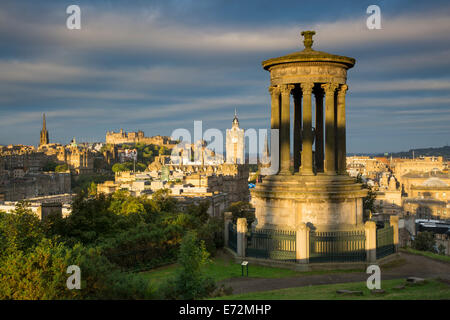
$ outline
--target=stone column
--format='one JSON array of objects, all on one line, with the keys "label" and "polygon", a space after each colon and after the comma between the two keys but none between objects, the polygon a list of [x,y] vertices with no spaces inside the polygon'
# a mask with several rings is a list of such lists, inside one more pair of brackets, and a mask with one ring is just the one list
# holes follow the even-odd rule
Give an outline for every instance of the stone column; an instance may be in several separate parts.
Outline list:
[{"label": "stone column", "polygon": [[277,86],[269,86],[269,91],[271,95],[271,129],[280,129],[280,88]]},{"label": "stone column", "polygon": [[294,167],[294,172],[298,172],[300,167],[301,159],[301,148],[302,140],[301,136],[302,124],[302,107],[301,103],[302,93],[300,88],[296,87],[292,92],[294,101],[294,130],[293,135],[294,135],[293,139]]},{"label": "stone column", "polygon": [[365,235],[366,239],[365,241],[366,257],[366,261],[369,262],[375,262],[376,260],[376,223],[373,221],[367,221],[364,226],[365,228]]},{"label": "stone column", "polygon": [[338,85],[334,83],[328,83],[322,85],[323,90],[324,88],[326,101],[325,102],[326,106],[325,115],[325,127],[326,131],[325,144],[325,158],[324,169],[325,173],[333,175],[336,174],[335,158],[336,148],[335,133],[334,128],[335,130],[334,99],[335,91]]},{"label": "stone column", "polygon": [[309,244],[310,246],[309,240],[309,236],[310,228],[305,225],[307,224],[303,223],[301,223],[297,226],[296,235],[296,258],[298,263],[306,264],[309,263],[309,254],[310,256],[309,249]]},{"label": "stone column", "polygon": [[228,247],[229,237],[229,225],[232,221],[232,212],[224,212],[224,246],[227,247]]},{"label": "stone column", "polygon": [[308,83],[303,83],[301,84],[303,99],[303,121],[302,142],[301,165],[301,175],[313,175],[312,142],[313,137],[312,134],[312,117],[311,96],[314,83],[310,82]]},{"label": "stone column", "polygon": [[323,172],[324,168],[324,149],[323,142],[324,138],[323,117],[323,100],[324,92],[321,87],[315,87],[314,91],[316,106],[316,125],[315,130],[316,134],[315,143],[315,160],[317,172]]},{"label": "stone column", "polygon": [[290,118],[290,93],[294,86],[292,85],[281,85],[281,116],[280,139],[280,174],[286,175],[290,174]]},{"label": "stone column", "polygon": [[396,252],[398,252],[399,240],[399,218],[400,217],[391,215],[390,218],[390,226],[394,227],[393,228],[393,240],[395,251]]},{"label": "stone column", "polygon": [[245,255],[246,245],[247,221],[246,218],[238,218],[237,221],[237,255],[240,257],[244,258],[246,254]]},{"label": "stone column", "polygon": [[346,124],[345,97],[348,86],[345,84],[340,86],[337,96],[337,120],[336,118],[337,126],[337,158],[338,169],[337,167],[338,174],[346,174]]}]

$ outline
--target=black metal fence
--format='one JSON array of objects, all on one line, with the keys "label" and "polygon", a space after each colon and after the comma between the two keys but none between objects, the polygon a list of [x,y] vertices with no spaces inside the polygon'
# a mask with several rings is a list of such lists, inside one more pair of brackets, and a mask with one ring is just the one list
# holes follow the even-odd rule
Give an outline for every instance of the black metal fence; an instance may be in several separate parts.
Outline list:
[{"label": "black metal fence", "polygon": [[365,241],[365,230],[355,230],[353,231],[334,231],[324,232],[310,231],[310,256],[309,260],[311,263],[316,262],[349,262],[366,261]]},{"label": "black metal fence", "polygon": [[376,258],[379,259],[386,256],[394,253],[395,251],[394,240],[393,242],[394,232],[393,227],[386,223],[383,228],[377,229],[376,232]]},{"label": "black metal fence", "polygon": [[258,229],[250,232],[250,235],[247,237],[246,256],[251,257],[296,262],[296,231],[263,229]]},{"label": "black metal fence", "polygon": [[235,224],[231,223],[229,223],[228,226],[228,247],[234,251],[237,252],[237,229]]}]

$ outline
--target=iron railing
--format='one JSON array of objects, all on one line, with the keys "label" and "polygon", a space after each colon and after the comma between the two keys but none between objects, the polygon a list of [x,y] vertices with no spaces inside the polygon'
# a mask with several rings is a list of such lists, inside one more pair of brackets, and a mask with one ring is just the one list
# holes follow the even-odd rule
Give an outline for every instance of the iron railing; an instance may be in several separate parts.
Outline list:
[{"label": "iron railing", "polygon": [[256,230],[252,230],[247,238],[246,256],[250,257],[277,260],[296,262],[296,232],[287,230],[257,229]]},{"label": "iron railing", "polygon": [[366,261],[365,241],[365,230],[355,230],[353,231],[332,231],[324,232],[310,231],[310,253],[309,262],[347,262]]},{"label": "iron railing", "polygon": [[379,259],[386,256],[394,253],[395,249],[393,239],[394,232],[393,227],[386,223],[384,227],[385,228],[377,229],[376,232],[376,258]]},{"label": "iron railing", "polygon": [[235,224],[231,223],[229,223],[228,226],[228,247],[234,251],[237,252],[237,229]]}]

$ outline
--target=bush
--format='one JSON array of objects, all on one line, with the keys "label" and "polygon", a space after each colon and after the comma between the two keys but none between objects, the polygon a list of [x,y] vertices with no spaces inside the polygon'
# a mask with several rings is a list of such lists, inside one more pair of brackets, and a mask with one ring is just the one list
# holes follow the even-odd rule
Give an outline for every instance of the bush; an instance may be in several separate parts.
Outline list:
[{"label": "bush", "polygon": [[250,203],[242,201],[238,201],[240,202],[235,202],[230,205],[226,211],[231,212],[232,212],[232,215],[233,223],[236,223],[237,219],[240,218],[246,218],[248,226],[250,227],[251,225],[255,220],[255,214],[253,208],[253,207]]},{"label": "bush", "polygon": [[415,238],[413,242],[413,248],[418,250],[435,252],[435,247],[436,241],[435,241],[433,233],[426,231],[424,232],[420,232]]},{"label": "bush", "polygon": [[206,224],[202,225],[198,230],[198,235],[199,239],[204,241],[207,251],[213,256],[214,256],[218,248],[222,248],[224,245],[224,238],[223,229],[224,223],[223,219],[215,217],[211,217]]},{"label": "bush", "polygon": [[181,299],[188,300],[204,298],[210,295],[217,288],[213,279],[204,275],[202,269],[209,261],[209,254],[205,248],[205,245],[203,241],[197,239],[195,232],[189,231],[182,240],[178,258],[178,263],[181,267],[177,269],[175,276],[167,281],[162,287],[162,296],[166,299]]},{"label": "bush", "polygon": [[24,202],[18,202],[14,210],[10,213],[2,213],[0,216],[0,255],[5,253],[9,250],[18,250],[25,251],[37,245],[42,239],[45,236],[43,227],[38,217],[28,208],[28,204]]},{"label": "bush", "polygon": [[[99,249],[91,248],[85,248],[78,243],[72,250],[60,243],[58,244],[48,239],[43,239],[39,245],[29,252],[16,251],[0,258],[0,299],[40,300],[45,299],[149,299],[154,297],[154,293],[146,280],[137,275],[123,273],[118,270],[104,257],[100,253]],[[71,265],[76,265],[80,267],[81,273],[81,289],[69,290],[66,285],[67,278],[71,275],[66,273],[67,267]]]},{"label": "bush", "polygon": [[67,164],[63,164],[61,165],[57,165],[55,168],[55,172],[65,172],[69,170],[69,166]]}]

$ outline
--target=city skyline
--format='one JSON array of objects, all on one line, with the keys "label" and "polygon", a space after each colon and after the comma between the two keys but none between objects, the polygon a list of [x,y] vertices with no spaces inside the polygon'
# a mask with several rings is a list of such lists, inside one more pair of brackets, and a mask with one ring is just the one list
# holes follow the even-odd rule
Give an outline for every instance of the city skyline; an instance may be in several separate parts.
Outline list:
[{"label": "city skyline", "polygon": [[[46,113],[51,142],[68,143],[74,136],[80,141],[103,141],[106,131],[123,129],[127,131],[143,130],[147,136],[170,135],[174,129],[185,128],[192,131],[194,120],[202,120],[204,129],[217,128],[224,132],[230,126],[234,110],[238,109],[242,128],[267,128],[270,117],[270,96],[267,90],[268,73],[260,67],[263,60],[302,49],[300,30],[315,29],[314,49],[354,57],[357,65],[349,71],[349,93],[347,99],[347,152],[359,153],[400,151],[423,147],[438,147],[448,144],[450,115],[449,111],[450,23],[447,18],[450,6],[438,0],[433,7],[417,1],[381,2],[382,30],[368,30],[365,26],[367,3],[345,1],[338,4],[327,4],[330,10],[320,11],[321,4],[288,2],[281,6],[266,2],[237,3],[173,1],[168,3],[134,1],[134,6],[114,5],[106,1],[81,1],[82,30],[68,30],[65,26],[67,3],[56,4],[48,1],[37,4],[7,1],[0,11],[2,32],[0,37],[6,45],[0,53],[0,62],[3,71],[0,77],[0,144],[38,144],[42,113]],[[257,12],[251,10],[256,5],[266,8]]]}]

